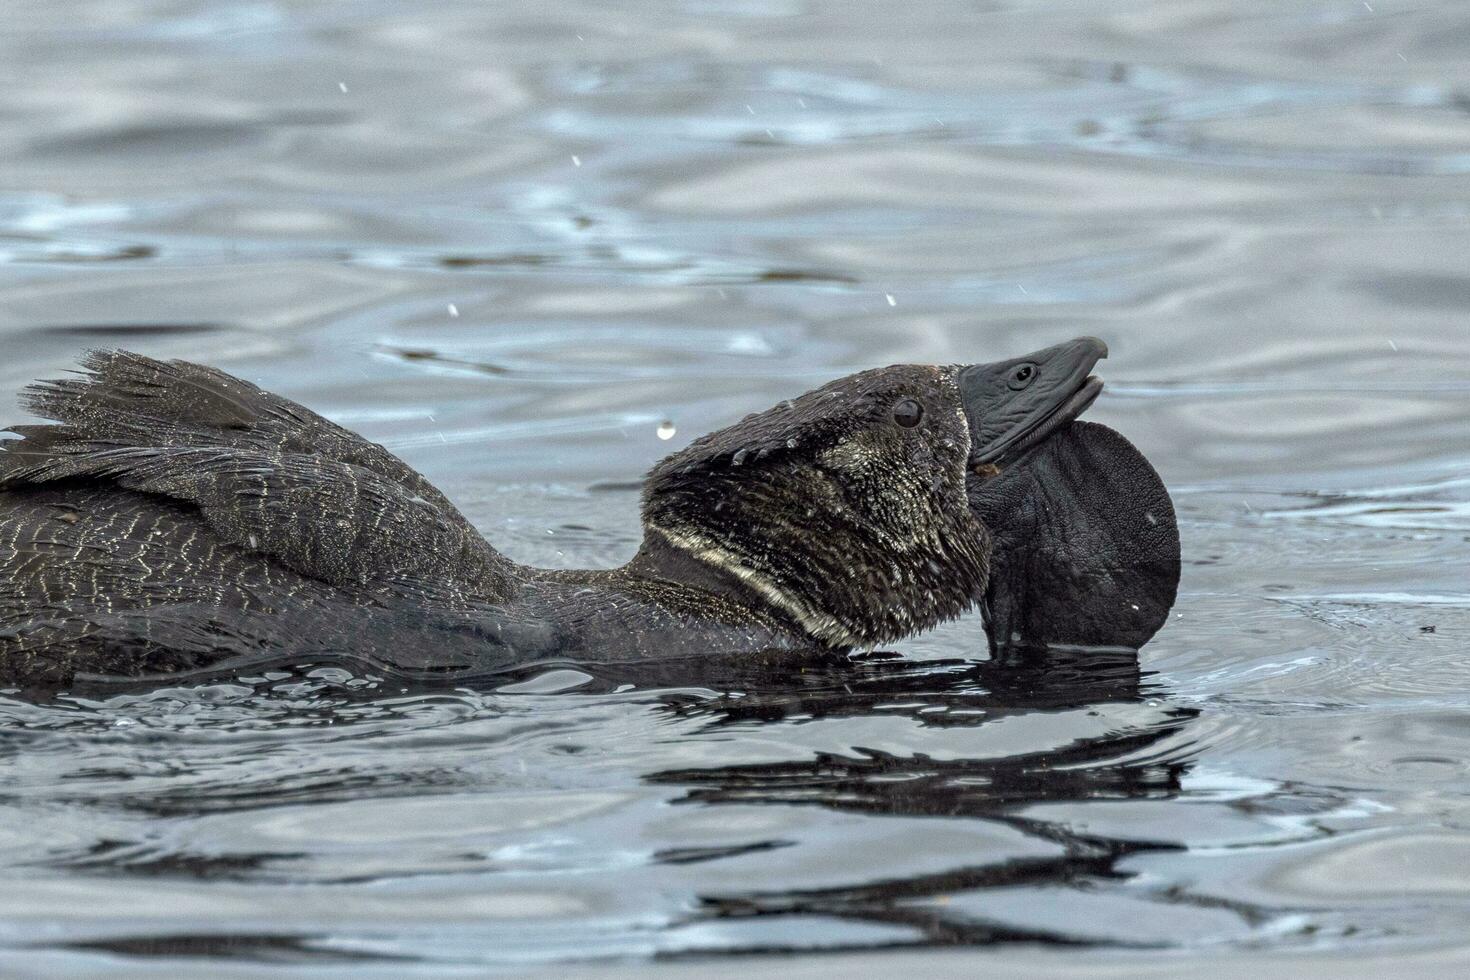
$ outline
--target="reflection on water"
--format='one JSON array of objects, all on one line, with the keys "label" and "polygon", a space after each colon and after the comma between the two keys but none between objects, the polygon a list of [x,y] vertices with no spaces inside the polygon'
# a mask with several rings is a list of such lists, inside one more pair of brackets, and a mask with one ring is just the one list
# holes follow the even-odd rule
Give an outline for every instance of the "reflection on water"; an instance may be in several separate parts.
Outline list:
[{"label": "reflection on water", "polygon": [[[970,903],[952,901],[958,895],[979,899],[992,890],[1069,889],[1091,893],[1135,876],[1118,868],[1119,861],[1139,853],[1185,849],[1175,841],[1132,841],[1080,833],[1068,824],[1026,816],[1029,804],[1178,797],[1190,753],[1180,734],[1198,709],[1161,706],[1154,689],[1150,715],[1100,732],[1081,732],[1069,743],[990,757],[936,757],[927,752],[902,753],[860,746],[795,759],[665,771],[648,775],[650,781],[691,787],[676,803],[809,805],[873,815],[980,820],[1010,828],[1053,853],[1008,857],[899,878],[872,878],[859,861],[850,885],[701,895],[699,918],[734,919],[821,916],[905,928],[909,942],[936,944],[992,944],[1001,942],[1094,943],[1110,940],[1070,930],[1028,927],[978,913]],[[1102,706],[1143,702],[1144,692],[1136,657],[1095,653],[1020,663],[932,663],[919,670],[909,663],[875,660],[834,674],[821,689],[753,691],[671,708],[681,715],[714,716],[709,728],[752,722],[826,722],[870,716],[905,719],[918,729],[969,728],[1046,713],[1085,711],[1089,717],[1102,717]],[[724,853],[676,854],[679,861],[723,857]],[[1190,896],[1168,892],[1157,900],[1187,902]],[[747,846],[781,846],[772,840]]]},{"label": "reflection on water", "polygon": [[1077,4],[674,2],[638,9],[572,2],[532,7],[444,0],[413,4],[81,0],[8,4],[0,40],[0,396],[71,366],[82,347],[116,345],[211,362],[307,403],[406,456],[516,560],[559,566],[614,564],[636,546],[637,479],[656,458],[706,431],[840,374],[883,363],[992,361],[1085,333],[1109,342],[1108,389],[1089,415],[1136,441],[1173,489],[1185,546],[1179,601],[1140,658],[990,662],[975,618],[850,664],[705,665],[621,678],[563,667],[487,690],[413,690],[327,664],[190,688],[79,690],[43,703],[0,698],[0,944],[12,969],[59,975],[112,966],[188,972],[206,958],[404,973],[742,951],[970,944],[976,968],[1015,972],[1025,944],[1122,948],[1145,960],[1223,949],[1365,956],[1464,938],[1470,891],[1456,869],[1470,844],[1466,707],[1470,282],[1463,259],[1470,222],[1470,9],[1461,3]]}]

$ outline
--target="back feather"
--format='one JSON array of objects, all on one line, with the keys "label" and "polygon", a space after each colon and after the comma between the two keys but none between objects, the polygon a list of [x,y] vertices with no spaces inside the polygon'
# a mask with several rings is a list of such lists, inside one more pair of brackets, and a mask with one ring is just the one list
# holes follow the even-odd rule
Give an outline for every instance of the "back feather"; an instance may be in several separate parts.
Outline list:
[{"label": "back feather", "polygon": [[162,496],[195,506],[224,541],[257,552],[307,576],[340,585],[406,580],[441,584],[447,591],[484,601],[503,599],[513,590],[516,566],[493,549],[435,487],[388,451],[290,401],[216,369],[181,361],[164,362],[125,351],[92,351],[84,359],[85,377],[37,383],[23,395],[28,410],[60,424],[16,426],[20,439],[0,444],[0,490],[59,483],[100,484]]}]

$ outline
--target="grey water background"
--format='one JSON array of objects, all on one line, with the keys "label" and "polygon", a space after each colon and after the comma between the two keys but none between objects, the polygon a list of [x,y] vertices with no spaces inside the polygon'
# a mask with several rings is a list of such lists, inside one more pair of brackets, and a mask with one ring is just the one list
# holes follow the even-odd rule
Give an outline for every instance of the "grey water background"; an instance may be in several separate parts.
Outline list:
[{"label": "grey water background", "polygon": [[0,35],[0,399],[101,345],[217,363],[379,440],[421,469],[515,560],[552,565],[612,565],[636,547],[638,476],[688,439],[840,374],[883,363],[997,360],[1086,332],[1108,340],[1107,391],[1088,417],[1121,429],[1153,459],[1176,497],[1187,563],[1175,616],[1135,664],[1079,664],[1014,676],[988,670],[975,617],[895,647],[904,661],[855,663],[850,676],[617,686],[568,669],[499,690],[406,692],[336,668],[48,703],[0,698],[0,964],[7,974],[312,971],[393,976],[691,957],[698,970],[733,952],[791,951],[788,968],[884,971],[933,946],[922,968],[1017,969],[1044,953],[1052,970],[1175,969],[1269,962],[1344,970],[1412,954],[1453,974],[1470,916],[1470,4],[1347,0],[907,3],[723,0],[629,4],[236,0],[6,0]]}]

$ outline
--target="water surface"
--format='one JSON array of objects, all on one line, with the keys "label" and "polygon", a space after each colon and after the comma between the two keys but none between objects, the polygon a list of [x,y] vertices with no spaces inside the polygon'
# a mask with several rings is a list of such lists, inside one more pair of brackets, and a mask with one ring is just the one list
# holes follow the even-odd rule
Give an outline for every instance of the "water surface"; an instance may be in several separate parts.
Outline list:
[{"label": "water surface", "polygon": [[407,690],[332,667],[168,689],[0,702],[0,960],[31,973],[310,970],[401,975],[790,951],[800,963],[884,968],[895,948],[961,947],[971,969],[1014,971],[1045,947],[1070,969],[1127,959],[1137,969],[1238,955],[1361,963],[1463,941],[1470,919],[1470,272],[1470,9],[1458,2],[1122,2],[879,3],[713,0],[635,5],[143,0],[8,3],[0,46],[0,397],[102,345],[211,362],[303,402],[389,446],[439,484],[496,544],[519,562],[609,566],[636,548],[638,476],[688,439],[838,375],[876,364],[996,360],[1087,332],[1109,341],[1108,389],[1089,416],[1126,432],[1158,465],[1178,505],[1187,565],[1173,620],[1137,661],[1057,662],[1018,672],[989,665],[973,618],[838,670],[788,678],[713,672],[699,683],[624,683],[565,670],[497,690]]}]

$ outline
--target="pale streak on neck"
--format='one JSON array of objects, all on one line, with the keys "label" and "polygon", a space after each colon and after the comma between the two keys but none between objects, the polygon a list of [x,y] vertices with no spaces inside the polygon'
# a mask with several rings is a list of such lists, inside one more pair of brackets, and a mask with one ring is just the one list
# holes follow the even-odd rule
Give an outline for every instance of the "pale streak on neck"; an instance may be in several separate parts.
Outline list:
[{"label": "pale streak on neck", "polygon": [[790,616],[813,637],[832,647],[860,646],[861,640],[831,615],[814,609],[810,605],[781,589],[767,577],[743,564],[730,551],[714,541],[696,533],[677,531],[655,525],[647,525],[648,529],[658,533],[671,545],[699,560],[736,577],[776,607]]}]

